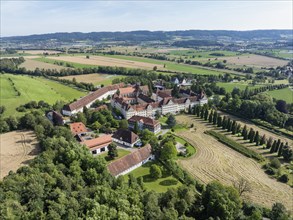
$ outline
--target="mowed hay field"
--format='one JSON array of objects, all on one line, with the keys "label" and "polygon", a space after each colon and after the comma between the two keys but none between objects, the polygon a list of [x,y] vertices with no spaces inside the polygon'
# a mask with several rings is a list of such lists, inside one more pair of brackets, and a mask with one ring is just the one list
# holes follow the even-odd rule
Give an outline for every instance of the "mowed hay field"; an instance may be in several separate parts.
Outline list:
[{"label": "mowed hay field", "polygon": [[0,152],[0,180],[1,180],[8,175],[9,171],[16,171],[20,167],[25,165],[39,153],[40,151],[35,134],[31,131],[14,131],[0,135],[0,141],[1,145]]},{"label": "mowed hay field", "polygon": [[278,182],[270,177],[261,169],[261,165],[254,160],[247,157],[239,153],[219,142],[211,136],[203,133],[206,130],[211,129],[201,119],[198,119],[194,116],[178,115],[180,116],[176,116],[178,123],[187,124],[194,123],[194,128],[191,130],[182,132],[178,132],[178,135],[186,140],[196,147],[197,151],[193,157],[178,161],[180,165],[198,180],[206,184],[214,180],[220,181],[222,184],[231,185],[240,178],[246,179],[252,187],[252,191],[244,195],[245,199],[265,206],[270,207],[276,202],[281,202],[291,211],[293,210],[292,189],[288,185]]},{"label": "mowed hay field", "polygon": [[[4,105],[6,107],[6,111],[4,112],[4,116],[11,115],[17,115],[22,114],[16,111],[17,107],[30,101],[38,101],[42,100],[52,104],[58,100],[62,100],[67,102],[85,95],[86,93],[50,80],[43,78],[18,75],[6,74],[0,74],[1,92],[0,96],[1,100],[1,105]],[[21,92],[19,97],[18,92]],[[15,92],[14,86],[17,90]],[[11,78],[12,82],[8,79]]]},{"label": "mowed hay field", "polygon": [[164,67],[161,65],[154,64],[148,63],[135,61],[129,60],[125,60],[114,58],[107,57],[103,56],[92,56],[88,59],[84,56],[60,56],[58,57],[47,57],[47,58],[55,60],[68,62],[92,65],[101,66],[113,66],[131,68],[151,69],[155,66],[160,67]]},{"label": "mowed hay field", "polygon": [[[23,67],[27,69],[28,70],[35,70],[36,68],[43,69],[54,69],[58,70],[65,69],[65,67],[60,66],[48,63],[37,61],[38,60],[29,59],[25,57],[25,62],[21,64],[20,63],[20,67]],[[33,57],[36,58],[38,57]]]},{"label": "mowed hay field", "polygon": [[103,84],[104,85],[108,85],[112,84],[112,80],[118,78],[123,78],[126,76],[116,75],[112,75],[95,73],[93,74],[73,75],[61,77],[58,78],[62,79],[73,80],[73,78],[75,78],[77,82],[93,83],[95,85],[99,85]]},{"label": "mowed hay field", "polygon": [[49,55],[54,54],[59,54],[63,52],[52,50],[21,50],[17,52],[21,54],[22,53],[28,54],[39,55],[39,54],[43,55],[44,53],[51,54]]},{"label": "mowed hay field", "polygon": [[250,54],[248,55],[243,56],[225,57],[221,57],[217,59],[220,60],[227,60],[227,65],[239,65],[243,66],[243,65],[261,68],[261,67],[265,67],[269,68],[272,67],[283,66],[287,64],[288,62],[289,61],[274,58],[258,55]]},{"label": "mowed hay field", "polygon": [[267,93],[274,98],[278,100],[283,100],[287,102],[289,105],[289,103],[293,103],[293,92],[292,88],[284,88],[284,89],[269,91]]}]

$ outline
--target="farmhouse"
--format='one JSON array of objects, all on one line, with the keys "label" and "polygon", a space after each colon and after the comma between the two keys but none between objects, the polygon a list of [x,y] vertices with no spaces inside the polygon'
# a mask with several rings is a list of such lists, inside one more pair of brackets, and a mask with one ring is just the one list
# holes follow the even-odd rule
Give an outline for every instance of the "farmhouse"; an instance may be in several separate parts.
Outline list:
[{"label": "farmhouse", "polygon": [[133,129],[134,128],[136,123],[137,123],[139,131],[140,130],[147,129],[156,134],[160,132],[161,130],[161,126],[160,122],[150,118],[141,116],[132,116],[129,120],[128,118],[129,127]]},{"label": "farmhouse", "polygon": [[151,147],[149,144],[137,150],[109,164],[108,167],[109,172],[114,176],[117,177],[121,175],[124,175],[141,166],[149,161],[154,159],[154,155],[152,155],[151,151]]},{"label": "farmhouse", "polygon": [[86,96],[85,96],[78,100],[70,104],[64,106],[62,110],[62,114],[65,115],[70,116],[79,112],[83,112],[83,108],[85,107],[89,108],[94,102],[98,100],[102,100],[108,97],[109,96],[111,96],[116,93],[118,89],[124,86],[123,82],[119,84],[116,84],[105,87],[104,87],[93,92]]},{"label": "farmhouse", "polygon": [[64,125],[65,122],[64,121],[62,115],[55,111],[51,111],[47,112],[46,116],[53,124],[54,125],[61,126],[59,125]]},{"label": "farmhouse", "polygon": [[140,141],[139,137],[133,132],[129,130],[119,129],[113,134],[112,139],[115,142],[119,144],[123,145],[127,147],[133,147],[134,145],[139,143]]},{"label": "farmhouse", "polygon": [[112,136],[110,135],[103,135],[103,136],[96,138],[88,140],[82,141],[81,144],[86,145],[93,155],[96,155],[106,151],[108,151],[108,146],[111,142],[112,144]]}]

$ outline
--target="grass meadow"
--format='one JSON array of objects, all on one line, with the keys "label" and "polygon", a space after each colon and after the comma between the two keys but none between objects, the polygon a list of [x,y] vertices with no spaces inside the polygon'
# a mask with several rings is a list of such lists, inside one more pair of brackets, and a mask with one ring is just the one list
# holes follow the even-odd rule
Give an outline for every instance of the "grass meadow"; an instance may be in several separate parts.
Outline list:
[{"label": "grass meadow", "polygon": [[[6,111],[4,112],[4,116],[13,115],[19,115],[24,114],[16,111],[17,107],[30,101],[38,101],[42,100],[47,102],[51,104],[55,103],[57,100],[70,101],[74,99],[85,95],[86,93],[53,81],[48,80],[44,78],[28,76],[20,75],[4,74],[0,74],[1,88],[1,105],[4,105],[6,107]],[[17,95],[19,91],[20,95]],[[10,82],[9,77],[11,80]]]}]

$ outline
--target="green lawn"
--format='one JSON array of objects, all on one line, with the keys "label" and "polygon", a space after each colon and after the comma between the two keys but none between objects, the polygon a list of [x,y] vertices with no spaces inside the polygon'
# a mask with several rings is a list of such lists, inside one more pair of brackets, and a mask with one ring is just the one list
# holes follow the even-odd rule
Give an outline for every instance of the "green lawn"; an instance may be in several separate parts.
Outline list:
[{"label": "green lawn", "polygon": [[270,91],[266,92],[274,98],[278,100],[283,100],[287,102],[288,103],[293,103],[293,91],[289,88],[285,88],[283,89]]},{"label": "green lawn", "polygon": [[118,159],[120,159],[120,158],[125,156],[131,153],[130,151],[122,149],[118,148],[120,149],[117,149],[118,153],[118,157],[117,157],[113,160],[111,160],[108,156],[107,152],[102,153],[100,156],[104,158],[106,160],[107,164],[108,164]]},{"label": "green lawn", "polygon": [[239,83],[235,82],[237,83],[231,82],[219,82],[218,81],[217,86],[225,88],[227,92],[232,92],[235,87],[239,88],[241,90],[245,90],[245,89],[248,85],[249,89],[251,89],[258,88],[263,86],[265,85],[254,85],[256,86],[250,85],[249,84],[242,82],[244,83],[240,82]]},{"label": "green lawn", "polygon": [[166,192],[168,189],[169,188],[178,187],[182,185],[182,183],[180,182],[174,177],[170,175],[166,175],[159,179],[155,180],[150,177],[150,166],[155,163],[158,165],[160,165],[158,163],[154,162],[149,162],[131,172],[136,178],[140,177],[144,177],[143,178],[144,185],[147,190],[153,190],[160,193],[162,192]]},{"label": "green lawn", "polygon": [[[19,115],[24,114],[16,111],[17,107],[30,101],[38,101],[42,100],[47,102],[51,104],[55,103],[57,100],[70,101],[74,99],[85,95],[86,93],[58,83],[53,81],[38,77],[20,75],[4,74],[0,74],[1,88],[1,105],[4,105],[6,107],[6,111],[4,112],[4,116],[13,115]],[[11,79],[15,85],[16,89],[20,92],[21,96],[18,96],[8,78],[12,78]]]}]

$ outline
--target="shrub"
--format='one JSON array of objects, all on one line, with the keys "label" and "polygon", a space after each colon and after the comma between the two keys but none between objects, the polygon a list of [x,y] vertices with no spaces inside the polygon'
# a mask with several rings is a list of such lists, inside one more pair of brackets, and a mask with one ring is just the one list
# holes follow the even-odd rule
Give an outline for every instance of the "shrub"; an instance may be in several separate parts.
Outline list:
[{"label": "shrub", "polygon": [[265,172],[269,175],[275,175],[275,170],[273,168],[269,167]]},{"label": "shrub", "polygon": [[280,161],[276,158],[272,159],[270,162],[270,166],[272,166],[272,167],[277,169],[281,167],[281,165]]},{"label": "shrub", "polygon": [[278,178],[278,179],[280,182],[287,183],[289,180],[289,178],[287,174],[283,174],[283,175]]}]

